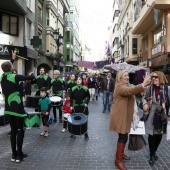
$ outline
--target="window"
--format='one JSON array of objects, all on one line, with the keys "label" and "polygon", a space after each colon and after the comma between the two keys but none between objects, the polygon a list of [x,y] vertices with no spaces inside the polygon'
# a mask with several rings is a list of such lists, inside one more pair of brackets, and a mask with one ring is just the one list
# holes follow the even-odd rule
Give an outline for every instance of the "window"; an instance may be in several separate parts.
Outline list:
[{"label": "window", "polygon": [[133,38],[132,41],[132,54],[137,54],[137,38]]},{"label": "window", "polygon": [[0,19],[1,17],[0,22],[0,30],[4,33],[14,35],[18,35],[18,24],[19,20],[18,22],[18,17],[13,15],[4,13],[0,13]]},{"label": "window", "polygon": [[144,39],[144,50],[147,51],[148,49],[148,37],[147,35]]},{"label": "window", "polygon": [[162,31],[162,27],[160,26],[156,28],[153,33],[154,34],[153,38],[154,38],[153,42],[154,40],[154,45],[156,45],[162,42],[163,40]]}]

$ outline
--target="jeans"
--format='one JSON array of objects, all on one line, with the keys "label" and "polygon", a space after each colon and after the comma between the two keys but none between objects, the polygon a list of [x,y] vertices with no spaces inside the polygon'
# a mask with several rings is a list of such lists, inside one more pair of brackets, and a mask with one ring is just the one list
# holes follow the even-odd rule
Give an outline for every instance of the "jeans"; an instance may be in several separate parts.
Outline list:
[{"label": "jeans", "polygon": [[104,106],[103,110],[106,110],[107,109],[107,105],[108,105],[108,109],[109,111],[113,100],[113,92],[104,91],[103,94],[103,108]]}]

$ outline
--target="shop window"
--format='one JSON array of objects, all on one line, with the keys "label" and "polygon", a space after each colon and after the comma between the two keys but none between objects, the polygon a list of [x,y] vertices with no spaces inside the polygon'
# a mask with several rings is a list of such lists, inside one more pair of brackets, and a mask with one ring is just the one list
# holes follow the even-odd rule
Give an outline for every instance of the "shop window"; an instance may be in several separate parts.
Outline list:
[{"label": "shop window", "polygon": [[1,17],[0,22],[0,31],[2,31],[4,33],[12,35],[16,35],[17,37],[18,33],[18,26],[19,20],[18,22],[18,17],[13,15],[4,13],[0,13],[0,19]]},{"label": "shop window", "polygon": [[137,38],[133,38],[132,41],[132,54],[137,54]]},{"label": "shop window", "polygon": [[154,40],[153,38],[154,44],[155,45],[160,44],[164,39],[163,40],[162,31],[162,27],[160,24],[160,26],[156,28],[153,32],[154,36],[153,35]]}]

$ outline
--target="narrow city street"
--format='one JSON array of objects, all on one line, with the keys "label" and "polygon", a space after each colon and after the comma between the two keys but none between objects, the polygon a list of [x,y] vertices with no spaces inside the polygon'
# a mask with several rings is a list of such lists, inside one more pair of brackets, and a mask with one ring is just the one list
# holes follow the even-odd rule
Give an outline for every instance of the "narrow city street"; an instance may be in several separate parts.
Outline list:
[{"label": "narrow city street", "polygon": [[[74,139],[70,139],[69,136],[70,136],[69,132],[62,133],[62,124],[57,123],[53,123],[50,128],[50,137],[44,137],[40,136],[41,129],[37,128],[27,129],[25,135],[24,143],[23,147],[23,151],[28,154],[28,158],[24,161],[20,163],[10,162],[11,154],[11,150],[9,138],[11,138],[7,134],[9,131],[9,126],[1,127],[0,132],[0,170],[44,170],[42,169],[49,170],[111,170],[118,169],[114,166],[113,161],[115,156],[116,144],[117,137],[116,133],[110,132],[108,131],[109,123],[109,112],[102,113],[102,94],[101,94],[98,101],[93,101],[89,104],[89,108],[90,112],[88,126],[89,124],[89,134],[90,138],[88,142],[84,140],[83,136],[78,136]],[[159,148],[158,153],[159,159],[155,166],[151,168],[148,163],[148,146],[141,150],[137,152],[126,151],[131,157],[131,161],[125,161],[126,166],[128,170],[135,170],[139,169],[152,170],[168,170],[170,166],[170,142],[167,142],[164,135],[164,138]]]}]

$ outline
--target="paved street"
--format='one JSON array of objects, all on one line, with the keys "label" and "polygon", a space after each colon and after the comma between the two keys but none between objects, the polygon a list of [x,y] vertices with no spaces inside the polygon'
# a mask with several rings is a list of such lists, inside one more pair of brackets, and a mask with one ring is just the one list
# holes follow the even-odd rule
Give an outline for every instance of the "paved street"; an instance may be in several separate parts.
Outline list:
[{"label": "paved street", "polygon": [[[57,123],[53,123],[50,128],[50,135],[48,138],[42,137],[39,135],[42,130],[33,128],[30,130],[26,130],[24,142],[23,151],[28,154],[28,159],[20,163],[10,162],[11,154],[11,149],[10,145],[9,136],[6,135],[9,130],[9,126],[4,127],[0,128],[0,170],[64,170],[111,170],[118,169],[114,166],[113,162],[115,155],[117,137],[116,133],[110,132],[108,131],[109,121],[109,113],[102,113],[102,96],[100,95],[98,101],[94,101],[89,104],[90,115],[89,116],[89,141],[84,141],[83,136],[77,136],[76,139],[69,139],[69,132],[61,133],[62,125]],[[135,170],[143,169],[148,170],[166,170],[170,169],[170,142],[167,142],[164,135],[164,138],[161,144],[158,152],[159,160],[154,167],[150,168],[148,161],[148,146],[141,150],[137,152],[126,151],[128,152],[125,152],[131,156],[131,160],[125,162],[126,166],[128,170],[132,169]]]}]

